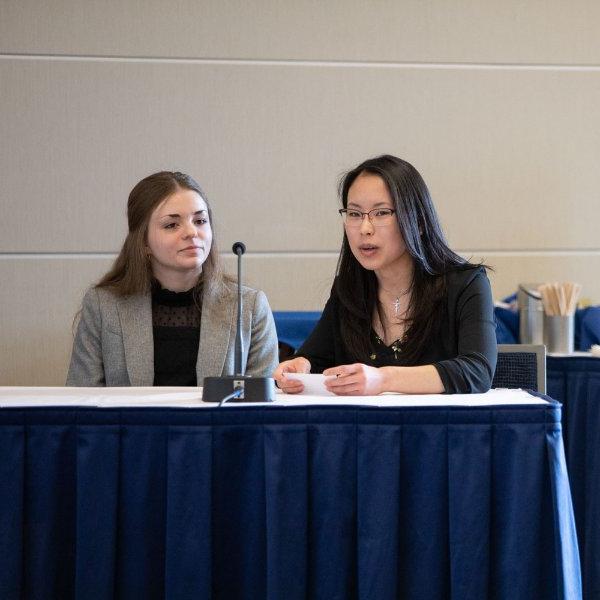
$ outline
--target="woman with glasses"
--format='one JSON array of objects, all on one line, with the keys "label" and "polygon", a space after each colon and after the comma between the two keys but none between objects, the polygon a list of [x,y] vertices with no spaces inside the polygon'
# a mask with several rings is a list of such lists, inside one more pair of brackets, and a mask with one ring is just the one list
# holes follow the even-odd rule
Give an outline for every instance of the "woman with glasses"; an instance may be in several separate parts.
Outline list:
[{"label": "woman with glasses", "polygon": [[384,392],[413,393],[475,393],[488,391],[494,374],[497,352],[491,290],[484,266],[468,263],[448,247],[427,187],[418,171],[406,161],[389,154],[367,160],[345,175],[340,184],[344,236],[331,295],[314,330],[292,359],[281,363],[273,374],[278,384],[287,393],[299,393],[304,388],[299,381],[286,377],[286,373],[322,373],[331,376],[325,383],[330,392],[341,395],[375,395]]},{"label": "woman with glasses", "polygon": [[[66,385],[82,386],[197,386],[207,376],[218,376],[233,372],[237,298],[237,286],[221,272],[211,209],[204,193],[194,178],[179,172],[162,171],[144,178],[131,191],[127,205],[128,233],[122,248],[111,269],[84,296]],[[277,363],[277,340],[273,317],[264,292],[243,287],[242,339],[243,345],[242,366],[248,375],[268,376]]]}]

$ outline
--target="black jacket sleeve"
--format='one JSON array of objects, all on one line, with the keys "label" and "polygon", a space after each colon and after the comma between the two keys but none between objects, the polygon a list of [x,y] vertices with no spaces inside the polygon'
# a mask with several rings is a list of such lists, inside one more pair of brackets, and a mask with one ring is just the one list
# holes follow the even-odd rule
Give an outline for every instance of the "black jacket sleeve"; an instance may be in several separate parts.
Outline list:
[{"label": "black jacket sleeve", "polygon": [[338,330],[337,321],[338,317],[337,312],[337,303],[332,294],[327,302],[321,316],[314,329],[295,354],[295,356],[302,356],[310,361],[312,373],[322,373],[325,369],[342,364],[336,360],[339,350]]},{"label": "black jacket sleeve", "polygon": [[483,393],[490,389],[497,358],[497,347],[493,303],[490,284],[483,267],[450,274],[448,281],[448,317],[453,320],[452,326],[456,333],[456,357],[438,361],[434,363],[445,388],[445,393]]},{"label": "black jacket sleeve", "polygon": [[[437,370],[444,386],[445,393],[483,393],[490,388],[497,357],[496,333],[490,284],[484,268],[470,266],[447,273],[447,291],[446,306],[439,337],[433,340],[418,364],[432,364]],[[315,328],[295,355],[302,356],[311,362],[311,372],[317,373],[334,366],[356,362],[348,353],[341,335],[337,297],[333,291]]]}]

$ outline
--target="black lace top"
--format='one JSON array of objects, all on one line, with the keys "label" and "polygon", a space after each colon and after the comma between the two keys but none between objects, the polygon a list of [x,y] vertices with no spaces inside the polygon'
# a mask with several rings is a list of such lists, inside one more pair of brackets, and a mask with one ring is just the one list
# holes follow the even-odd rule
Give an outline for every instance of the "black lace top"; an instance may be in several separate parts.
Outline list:
[{"label": "black lace top", "polygon": [[398,339],[388,346],[384,342],[376,332],[372,329],[371,334],[371,339],[372,353],[370,357],[373,366],[379,367],[386,366],[395,366],[402,365],[403,363],[401,355],[402,349],[402,343],[400,339]]},{"label": "black lace top", "polygon": [[161,288],[159,284],[155,283],[152,288],[152,308],[154,347],[154,386],[197,386],[196,366],[199,342],[201,311],[194,301],[193,290],[182,292],[174,292]]}]

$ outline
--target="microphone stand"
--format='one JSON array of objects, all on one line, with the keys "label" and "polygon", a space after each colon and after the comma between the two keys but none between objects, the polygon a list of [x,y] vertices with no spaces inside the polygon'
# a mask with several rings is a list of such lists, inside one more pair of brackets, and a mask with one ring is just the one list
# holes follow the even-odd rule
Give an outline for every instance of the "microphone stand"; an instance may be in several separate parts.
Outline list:
[{"label": "microphone stand", "polygon": [[235,242],[232,247],[233,253],[237,255],[237,279],[238,283],[237,292],[237,319],[235,345],[234,372],[236,376],[242,376],[242,364],[243,344],[241,331],[243,303],[241,285],[242,279],[242,256],[245,252],[245,245],[241,242]]},{"label": "microphone stand", "polygon": [[235,242],[232,248],[233,253],[237,255],[238,259],[237,319],[235,343],[234,368],[234,375],[230,375],[218,377],[205,377],[203,383],[203,394],[202,401],[207,402],[218,402],[221,407],[226,401],[251,403],[258,402],[272,402],[275,398],[275,387],[273,378],[267,377],[254,377],[246,376],[243,372],[242,365],[243,345],[241,328],[242,318],[242,267],[242,257],[246,249],[242,242]]}]

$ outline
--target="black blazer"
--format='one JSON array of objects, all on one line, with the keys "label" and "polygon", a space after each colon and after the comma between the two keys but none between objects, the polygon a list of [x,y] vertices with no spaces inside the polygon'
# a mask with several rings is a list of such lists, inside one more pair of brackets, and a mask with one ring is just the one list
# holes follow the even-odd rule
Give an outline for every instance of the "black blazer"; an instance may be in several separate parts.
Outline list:
[{"label": "black blazer", "polygon": [[[474,267],[453,270],[446,274],[447,288],[446,312],[442,317],[439,332],[419,360],[418,365],[432,364],[437,370],[444,385],[445,393],[482,393],[490,389],[497,359],[496,327],[494,319],[493,302],[489,280],[483,267]],[[311,362],[312,372],[319,373],[330,367],[357,362],[349,354],[342,340],[339,315],[339,300],[333,291],[320,318],[311,334],[298,351],[296,355],[305,357]],[[401,358],[396,365],[402,366]]]}]

